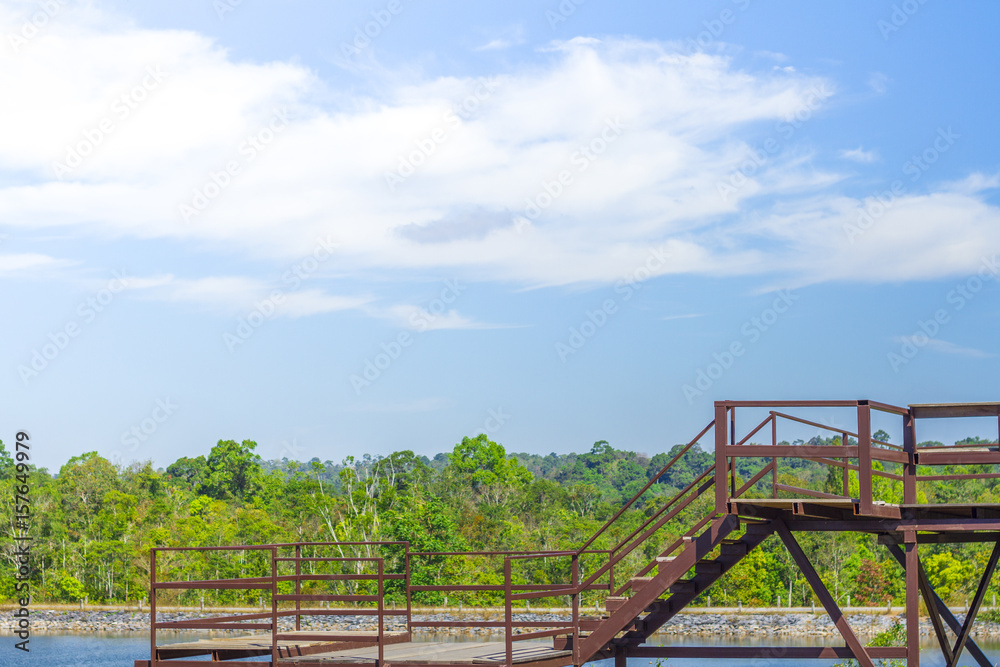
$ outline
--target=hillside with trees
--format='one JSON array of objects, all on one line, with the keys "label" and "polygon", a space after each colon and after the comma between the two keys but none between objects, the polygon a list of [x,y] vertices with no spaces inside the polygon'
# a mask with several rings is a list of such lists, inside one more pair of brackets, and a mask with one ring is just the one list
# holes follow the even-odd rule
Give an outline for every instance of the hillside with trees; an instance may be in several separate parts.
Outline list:
[{"label": "hillside with trees", "polygon": [[[661,470],[681,446],[651,456],[617,449],[601,440],[583,454],[508,454],[501,444],[481,435],[465,438],[448,452],[429,458],[403,450],[384,457],[349,457],[341,461],[263,461],[253,441],[221,440],[204,455],[179,459],[159,471],[148,462],[118,467],[92,451],[72,458],[55,473],[33,467],[28,475],[32,510],[32,581],[36,602],[134,602],[148,597],[149,549],[155,546],[210,546],[300,541],[409,541],[412,551],[559,550],[576,548]],[[801,534],[802,544],[837,600],[855,605],[882,605],[902,599],[902,572],[872,537],[847,534]],[[715,605],[809,604],[813,596],[781,542],[771,537],[710,590]],[[931,546],[921,548],[927,574],[942,596],[960,604],[972,594],[989,552],[982,544]],[[696,445],[656,483],[594,548],[608,549],[713,464],[709,453]],[[413,561],[413,583],[500,583],[496,563],[477,558],[431,557]],[[936,502],[1000,503],[995,485],[988,479],[921,485],[921,497]],[[811,461],[786,459],[777,471],[780,482],[840,493],[841,472]],[[174,579],[253,577],[261,565],[248,558],[172,564]],[[14,498],[21,488],[10,453],[0,444],[0,487],[9,518],[14,516]],[[14,599],[12,520],[2,538],[3,560],[0,599]],[[663,530],[662,543],[675,538],[710,508],[702,498]],[[517,573],[520,580],[542,583],[564,580],[560,572],[536,565]],[[208,594],[207,603],[253,603],[257,599],[232,590]],[[491,595],[468,593],[450,599],[470,606],[496,603]],[[764,463],[742,458],[736,474],[748,480]],[[877,477],[876,495],[891,501],[900,491]],[[440,593],[417,593],[415,603],[443,604]],[[636,566],[656,554],[655,544],[647,552],[634,554]],[[805,444],[840,445],[839,439],[815,439]],[[980,472],[979,468],[950,468],[947,473]],[[193,593],[179,596],[178,602],[195,604]],[[404,599],[397,585],[389,598]]]}]

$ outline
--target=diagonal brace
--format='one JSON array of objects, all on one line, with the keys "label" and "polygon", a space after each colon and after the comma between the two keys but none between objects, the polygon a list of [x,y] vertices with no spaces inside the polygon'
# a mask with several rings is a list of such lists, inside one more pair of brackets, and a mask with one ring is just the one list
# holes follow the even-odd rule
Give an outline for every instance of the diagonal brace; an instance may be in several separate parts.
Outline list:
[{"label": "diagonal brace", "polygon": [[773,523],[777,532],[824,607],[843,637],[846,643],[862,667],[875,667],[872,659],[856,635],[826,587],[791,532],[783,521],[774,519]]},{"label": "diagonal brace", "polygon": [[[932,588],[921,565],[919,572],[921,580],[921,586],[925,599],[925,603],[929,610],[933,607],[937,612],[947,623],[957,636],[961,631],[961,624],[943,601]],[[993,663],[985,654],[975,641],[971,637],[967,639],[966,647],[981,667],[993,667]],[[890,554],[905,568],[905,557],[901,549],[895,544],[886,545]],[[947,651],[942,651],[948,660],[953,659],[950,645]]]},{"label": "diagonal brace", "polygon": [[978,613],[990,581],[1000,559],[1000,542],[996,542],[989,561],[980,581],[975,595],[970,605],[964,622],[953,650],[953,656],[947,667],[956,667],[970,634],[973,623]]}]

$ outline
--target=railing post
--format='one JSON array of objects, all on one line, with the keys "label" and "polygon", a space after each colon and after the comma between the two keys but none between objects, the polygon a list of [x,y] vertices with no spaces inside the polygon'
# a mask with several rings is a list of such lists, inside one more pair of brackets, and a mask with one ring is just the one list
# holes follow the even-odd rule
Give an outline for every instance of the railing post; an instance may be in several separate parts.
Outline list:
[{"label": "railing post", "polygon": [[[906,661],[907,667],[919,667],[919,641],[920,637],[919,618],[919,555],[915,531],[905,531],[904,536],[905,560],[905,597],[907,643],[907,656]],[[934,604],[934,600],[925,600],[925,604],[929,607]]]},{"label": "railing post", "polygon": [[[301,555],[302,553],[300,544],[296,544],[295,549],[295,555],[296,559],[295,566],[296,579],[295,590],[296,596],[301,596]],[[296,631],[301,630],[300,621],[301,601],[296,598],[296,616],[295,627]]]},{"label": "railing post", "polygon": [[582,593],[580,589],[579,554],[572,555],[572,581],[574,592],[572,599],[573,635],[573,655],[574,665],[581,666],[580,646],[581,642],[580,631],[580,598]]},{"label": "railing post", "polygon": [[[736,492],[736,480],[735,457],[730,459],[729,464],[730,498],[735,500]],[[736,408],[735,407],[730,410],[730,440],[734,445],[738,442],[735,419]]]},{"label": "railing post", "polygon": [[378,663],[377,667],[384,667],[384,647],[385,643],[384,638],[384,573],[383,558],[379,556],[378,563]]},{"label": "railing post", "polygon": [[[772,473],[772,498],[777,499],[778,495],[777,484],[778,484],[777,461],[777,457],[772,457],[771,461]],[[777,417],[773,414],[771,415],[772,435],[772,446],[777,446]]]},{"label": "railing post", "polygon": [[407,610],[406,621],[407,632],[409,635],[412,631],[411,625],[412,621],[412,611],[411,592],[410,588],[411,584],[411,559],[409,549],[409,544],[404,545],[405,569],[404,573],[405,577],[406,599]]},{"label": "railing post", "polygon": [[512,607],[511,560],[508,555],[504,561],[504,575],[505,607],[505,647],[506,663],[507,667],[513,667],[513,658],[512,615]]},{"label": "railing post", "polygon": [[609,560],[609,595],[613,595],[615,590],[614,565],[615,564],[614,557],[614,551],[610,549],[608,554]]},{"label": "railing post", "polygon": [[[844,464],[842,476],[842,495],[847,498],[850,498],[849,477],[849,471],[850,459],[844,456],[843,461]],[[849,443],[849,436],[845,431],[842,435],[842,446],[846,447]]]},{"label": "railing post", "polygon": [[155,666],[157,664],[156,637],[156,548],[151,548],[150,553],[150,638],[151,664]]},{"label": "railing post", "polygon": [[716,506],[715,510],[717,514],[726,514],[728,497],[727,472],[728,468],[727,463],[726,448],[728,440],[727,414],[727,408],[724,401],[715,401],[715,474]]},{"label": "railing post", "polygon": [[858,401],[858,441],[859,491],[860,513],[864,515],[871,515],[873,506],[872,485],[871,426],[871,408],[867,400]]},{"label": "railing post", "polygon": [[271,587],[272,598],[271,639],[272,646],[271,649],[271,662],[272,666],[277,666],[279,657],[277,636],[279,632],[278,624],[277,605],[277,576],[278,560],[277,547],[271,546],[272,564]]},{"label": "railing post", "polygon": [[904,488],[903,499],[904,504],[913,504],[917,503],[916,486],[917,477],[916,454],[916,444],[915,421],[911,410],[903,418],[903,449],[910,459],[910,463],[903,465],[903,484]]}]

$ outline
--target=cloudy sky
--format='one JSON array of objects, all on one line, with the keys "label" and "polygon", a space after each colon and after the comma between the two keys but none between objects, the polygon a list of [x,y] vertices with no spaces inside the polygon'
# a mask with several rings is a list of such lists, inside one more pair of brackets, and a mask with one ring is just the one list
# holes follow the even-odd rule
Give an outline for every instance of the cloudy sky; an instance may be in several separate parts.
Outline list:
[{"label": "cloudy sky", "polygon": [[398,0],[265,3],[258,0],[38,1],[0,1],[0,359],[0,439],[28,429],[38,464],[57,469],[70,456],[92,450],[120,462],[151,459],[158,466],[206,452],[219,439],[255,439],[264,458],[329,459],[410,449],[431,456],[480,431],[515,451],[584,451],[596,440],[651,454],[687,439],[711,419],[713,399],[868,398],[894,403],[998,400],[1000,293],[1000,154],[993,80],[1000,58],[993,32],[1000,9],[992,2],[662,2],[575,0],[492,3]]}]

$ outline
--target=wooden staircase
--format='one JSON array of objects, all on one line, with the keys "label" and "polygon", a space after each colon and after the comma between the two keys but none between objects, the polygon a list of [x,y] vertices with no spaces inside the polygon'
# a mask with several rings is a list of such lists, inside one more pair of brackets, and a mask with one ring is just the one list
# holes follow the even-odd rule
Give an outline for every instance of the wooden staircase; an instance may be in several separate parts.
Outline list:
[{"label": "wooden staircase", "polygon": [[[647,641],[650,636],[713,584],[726,572],[745,557],[774,531],[768,521],[743,522],[745,530],[742,534],[731,537],[740,526],[740,522],[734,515],[713,519],[704,532],[687,542],[673,555],[660,555],[655,560],[657,574],[653,576],[633,577],[626,588],[631,590],[631,597],[611,596],[606,599],[607,616],[594,626],[592,632],[581,639],[580,655],[585,661],[611,652],[614,646],[637,646]],[[717,548],[719,554],[710,557]]]}]

